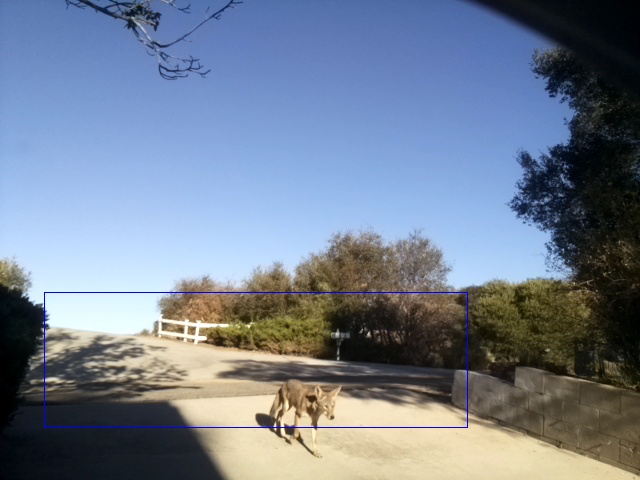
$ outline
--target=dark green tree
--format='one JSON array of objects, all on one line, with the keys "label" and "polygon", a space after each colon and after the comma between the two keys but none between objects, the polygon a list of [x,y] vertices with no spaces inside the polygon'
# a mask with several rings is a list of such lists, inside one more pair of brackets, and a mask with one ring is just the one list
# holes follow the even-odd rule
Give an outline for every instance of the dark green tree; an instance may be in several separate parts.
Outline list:
[{"label": "dark green tree", "polygon": [[[269,318],[286,316],[297,301],[297,296],[277,293],[269,294],[249,294],[240,296],[237,301],[236,308],[236,314],[243,322],[253,322]],[[290,274],[286,270],[281,262],[275,262],[268,268],[257,267],[253,270],[249,278],[244,281],[243,290],[250,292],[291,292],[293,288],[293,280]]]},{"label": "dark green tree", "polygon": [[586,293],[565,282],[546,279],[533,279],[522,283],[514,284],[498,280],[489,282],[473,295],[473,301],[470,306],[470,318],[475,339],[481,345],[487,348],[498,361],[514,362],[522,365],[549,368],[559,372],[574,368],[576,346],[580,345],[593,336],[590,320],[591,312],[587,305]]},{"label": "dark green tree", "polygon": [[370,229],[357,232],[334,233],[329,240],[326,250],[312,255],[297,266],[295,284],[297,290],[318,291],[428,291],[449,290],[446,279],[451,267],[445,262],[443,252],[418,230],[414,230],[405,238],[392,242],[385,242],[382,236]]},{"label": "dark green tree", "polygon": [[389,246],[388,261],[390,272],[389,286],[395,290],[402,291],[446,291],[451,289],[447,283],[447,276],[451,271],[451,267],[445,262],[443,251],[435,246],[432,241],[423,235],[420,230],[413,230],[407,238],[398,240]]},{"label": "dark green tree", "polygon": [[625,375],[634,381],[640,381],[640,248],[640,102],[609,83],[586,66],[572,53],[558,48],[534,53],[532,71],[546,80],[546,89],[551,97],[558,97],[573,110],[573,116],[567,123],[570,135],[568,141],[554,146],[536,159],[526,151],[518,152],[518,160],[525,173],[517,185],[517,193],[509,204],[518,217],[550,233],[551,239],[547,246],[549,262],[554,268],[565,268],[575,281],[595,293],[594,313],[601,319],[599,325],[609,344],[623,362]]},{"label": "dark green tree", "polygon": [[19,388],[29,369],[30,360],[40,347],[45,325],[45,313],[41,305],[35,305],[18,289],[7,287],[0,284],[0,433],[9,424],[19,404]]},{"label": "dark green tree", "polygon": [[[313,297],[301,300],[305,304],[320,300],[331,300],[321,304],[323,315],[330,319],[333,327],[353,333],[345,355],[364,360],[431,365],[463,365],[464,355],[464,315],[464,309],[451,298],[431,295],[373,294],[363,292],[392,291],[404,292],[449,291],[446,278],[451,268],[445,263],[443,252],[419,231],[412,231],[407,237],[394,242],[387,242],[377,233],[370,229],[357,232],[349,231],[332,235],[325,250],[311,256],[300,264],[296,270],[296,289],[310,291],[354,292],[349,294]],[[460,355],[451,355],[455,351]]]},{"label": "dark green tree", "polygon": [[356,233],[350,231],[345,233],[336,233],[330,238],[328,248],[324,254],[324,256],[330,267],[325,271],[328,275],[328,280],[334,291],[374,291],[389,288],[385,258],[388,252],[382,237],[371,229],[367,229]]}]

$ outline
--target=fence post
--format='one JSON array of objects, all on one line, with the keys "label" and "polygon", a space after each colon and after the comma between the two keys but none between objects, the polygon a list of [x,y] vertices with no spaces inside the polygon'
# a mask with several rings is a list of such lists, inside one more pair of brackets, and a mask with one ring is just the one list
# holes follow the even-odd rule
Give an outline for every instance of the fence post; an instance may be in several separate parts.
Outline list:
[{"label": "fence post", "polygon": [[161,338],[162,330],[162,321],[163,317],[161,316],[158,321],[158,332],[157,334],[159,338]]},{"label": "fence post", "polygon": [[194,344],[198,344],[199,328],[200,328],[199,325],[201,322],[201,320],[196,320],[195,333],[195,337]]},{"label": "fence post", "polygon": [[186,344],[187,340],[186,336],[188,333],[188,324],[189,320],[187,319],[183,320],[186,322],[184,328],[184,335],[183,342],[185,342]]}]

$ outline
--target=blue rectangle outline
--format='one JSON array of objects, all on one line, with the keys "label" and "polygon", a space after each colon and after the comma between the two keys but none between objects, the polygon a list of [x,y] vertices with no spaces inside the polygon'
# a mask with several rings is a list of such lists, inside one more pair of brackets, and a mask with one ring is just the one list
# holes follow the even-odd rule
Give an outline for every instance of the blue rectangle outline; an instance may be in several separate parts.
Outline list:
[{"label": "blue rectangle outline", "polygon": [[[428,294],[465,295],[465,323],[466,357],[466,406],[465,410],[466,422],[465,426],[320,426],[316,428],[338,429],[469,429],[469,296],[468,291],[442,292],[419,291],[415,292],[386,291],[376,292],[271,292],[264,291],[256,292],[239,291],[229,292],[224,291],[206,292],[164,292],[142,291],[138,292],[114,291],[53,291],[44,293],[43,308],[43,392],[44,429],[51,429],[191,429],[256,429],[273,428],[268,426],[143,426],[139,425],[123,426],[80,425],[76,426],[47,426],[46,375],[46,322],[47,318],[46,301],[47,294],[161,294],[248,294],[252,295],[263,294],[283,294],[319,295],[334,294],[342,295],[351,294],[401,294],[405,295]],[[298,426],[302,429],[313,428],[313,426]]]}]

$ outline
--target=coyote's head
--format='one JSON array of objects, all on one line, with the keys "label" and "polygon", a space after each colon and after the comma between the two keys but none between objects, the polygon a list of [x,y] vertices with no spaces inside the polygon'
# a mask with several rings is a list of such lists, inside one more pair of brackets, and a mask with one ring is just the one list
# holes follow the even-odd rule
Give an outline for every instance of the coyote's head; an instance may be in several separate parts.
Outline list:
[{"label": "coyote's head", "polygon": [[342,387],[339,387],[328,393],[325,393],[319,386],[315,386],[315,395],[317,400],[318,408],[320,409],[321,413],[325,415],[331,420],[335,419],[334,413],[336,398]]}]

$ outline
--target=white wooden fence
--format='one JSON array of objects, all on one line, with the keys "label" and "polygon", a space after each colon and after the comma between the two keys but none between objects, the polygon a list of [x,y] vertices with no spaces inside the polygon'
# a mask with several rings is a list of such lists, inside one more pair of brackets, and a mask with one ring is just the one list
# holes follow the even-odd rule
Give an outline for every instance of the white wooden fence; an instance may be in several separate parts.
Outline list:
[{"label": "white wooden fence", "polygon": [[[182,338],[185,343],[188,339],[193,340],[195,345],[199,341],[203,341],[207,339],[207,337],[203,335],[199,335],[200,328],[225,328],[229,326],[229,324],[202,323],[199,319],[194,322],[187,320],[180,321],[178,320],[165,319],[161,317],[158,321],[158,331],[157,333],[158,337],[166,336]],[[184,329],[183,333],[171,332],[162,329],[162,325],[163,323],[179,325],[184,325]],[[195,334],[193,335],[188,334],[188,328],[195,328]]]}]

